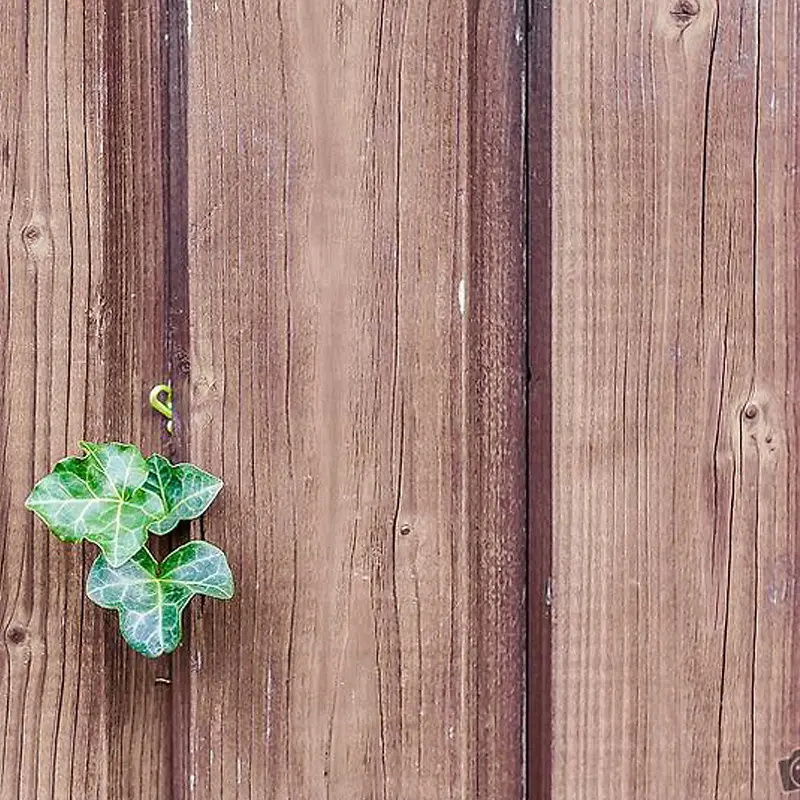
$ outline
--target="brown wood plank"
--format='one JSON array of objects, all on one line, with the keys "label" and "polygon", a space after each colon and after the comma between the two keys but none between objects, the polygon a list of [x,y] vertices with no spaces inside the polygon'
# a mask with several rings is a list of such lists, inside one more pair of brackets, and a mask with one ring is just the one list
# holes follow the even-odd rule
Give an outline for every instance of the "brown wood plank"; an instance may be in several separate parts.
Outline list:
[{"label": "brown wood plank", "polygon": [[552,565],[552,496],[553,490],[552,445],[552,244],[552,9],[549,0],[528,0],[527,79],[527,156],[526,161],[528,241],[528,488],[528,684],[526,702],[528,800],[550,800],[552,788],[552,641],[550,604]]},{"label": "brown wood plank", "polygon": [[630,1],[624,12],[608,3],[554,5],[554,331],[554,798],[777,798],[783,796],[776,762],[798,743],[798,514],[795,454],[800,446],[795,405],[799,303],[797,272],[798,44],[800,33],[796,3],[783,0],[739,4]]},{"label": "brown wood plank", "polygon": [[[162,144],[162,73],[159,40],[161,25],[158,4],[145,0],[110,1],[105,10],[104,50],[107,99],[105,111],[105,194],[107,206],[103,289],[106,323],[100,333],[103,351],[105,398],[104,438],[130,440],[147,452],[169,448],[163,420],[145,404],[149,388],[165,379],[168,366],[165,354],[165,273]],[[168,660],[150,661],[132,652],[120,639],[116,615],[106,612],[106,700],[110,720],[107,729],[111,751],[110,792],[125,798],[166,798],[172,795],[170,685],[156,682],[157,677],[171,677]]]},{"label": "brown wood plank", "polygon": [[[166,358],[173,391],[173,432],[169,439],[168,453],[174,462],[188,461],[189,455],[189,312],[188,250],[187,109],[187,14],[190,6],[180,0],[161,0],[162,128],[165,258]],[[177,649],[170,658],[171,683],[170,702],[170,768],[172,779],[172,798],[185,797],[190,769],[186,744],[189,736],[191,628],[186,620],[183,627],[183,646]],[[182,524],[162,542],[162,557],[188,539],[190,525]]]},{"label": "brown wood plank", "polygon": [[148,450],[159,443],[162,423],[144,406],[149,386],[163,379],[163,249],[162,245],[158,22],[150,2],[96,3],[31,0],[4,4],[0,12],[0,39],[5,64],[0,79],[0,213],[5,234],[0,263],[0,345],[3,387],[0,399],[0,449],[2,464],[0,563],[0,617],[6,645],[0,651],[0,795],[4,798],[156,798],[169,796],[169,695],[154,681],[169,665],[148,662],[124,649],[115,617],[84,600],[83,581],[95,549],[68,546],[55,541],[21,504],[32,485],[59,458],[76,451],[80,438],[134,441]]},{"label": "brown wood plank", "polygon": [[[509,799],[522,797],[525,783],[524,736],[526,646],[527,462],[526,378],[527,308],[525,263],[524,88],[526,21],[525,3],[503,2],[467,4],[468,45],[467,49],[470,169],[469,203],[468,300],[466,365],[467,441],[467,493],[464,523],[469,533],[471,573],[469,591],[475,606],[475,618],[468,621],[474,650],[463,658],[476,660],[475,708],[478,724],[475,739],[465,744],[469,754],[477,760],[477,782],[468,797]],[[425,302],[425,295],[418,296],[416,304]]]},{"label": "brown wood plank", "polygon": [[227,549],[239,586],[234,602],[197,602],[193,614],[188,796],[200,798],[518,798],[522,794],[525,492],[524,451],[524,273],[522,267],[521,92],[523,31],[510,2],[309,3],[302,0],[247,3],[193,0],[189,21],[189,216],[191,371],[190,446],[193,460],[226,480],[222,496],[195,532]]}]

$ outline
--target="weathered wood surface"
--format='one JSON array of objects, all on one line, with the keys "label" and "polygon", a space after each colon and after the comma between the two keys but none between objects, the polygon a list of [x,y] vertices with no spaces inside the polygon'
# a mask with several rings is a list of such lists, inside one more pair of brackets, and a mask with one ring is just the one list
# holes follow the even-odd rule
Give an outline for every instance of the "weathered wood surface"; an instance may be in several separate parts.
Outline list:
[{"label": "weathered wood surface", "polygon": [[527,800],[549,800],[552,789],[552,663],[551,596],[553,512],[552,505],[552,430],[553,416],[552,393],[552,161],[551,157],[552,123],[551,85],[552,81],[552,11],[548,0],[528,0],[527,71],[527,149],[526,158],[527,202],[528,392],[527,396],[528,442],[528,527],[527,576],[528,621],[527,640],[526,742]]},{"label": "weathered wood surface", "polygon": [[224,476],[227,488],[197,532],[228,550],[238,579],[239,593],[230,604],[198,603],[193,610],[187,796],[201,798],[516,798],[521,796],[524,617],[524,324],[521,147],[522,24],[508,2],[316,3],[291,0],[245,4],[193,0],[188,27],[190,378],[189,440],[192,460]]},{"label": "weathered wood surface", "polygon": [[776,763],[800,743],[798,728],[798,458],[798,265],[798,43],[800,39],[797,4],[786,0],[739,3],[630,1],[625,9],[603,2],[554,4],[554,266],[554,605],[554,794],[558,798],[777,798],[782,796]]},{"label": "weathered wood surface", "polygon": [[48,471],[55,460],[76,452],[79,439],[136,441],[148,450],[159,443],[160,422],[144,409],[147,387],[163,379],[163,271],[160,130],[159,18],[154,3],[136,1],[97,3],[33,0],[4,3],[0,9],[0,121],[0,213],[4,242],[0,250],[0,453],[2,476],[0,495],[0,623],[5,641],[0,651],[0,796],[4,798],[159,798],[169,796],[169,691],[154,678],[168,674],[169,664],[148,662],[130,653],[120,641],[116,619],[83,599],[83,583],[94,549],[60,545],[22,506],[33,481]]}]

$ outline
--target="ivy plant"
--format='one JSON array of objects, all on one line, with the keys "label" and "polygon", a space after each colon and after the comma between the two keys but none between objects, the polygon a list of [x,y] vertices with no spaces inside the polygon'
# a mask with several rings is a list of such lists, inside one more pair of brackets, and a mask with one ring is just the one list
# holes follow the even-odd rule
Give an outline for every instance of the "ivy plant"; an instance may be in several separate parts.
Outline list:
[{"label": "ivy plant", "polygon": [[233,594],[233,581],[224,553],[212,544],[204,541],[191,541],[173,551],[159,564],[145,547],[123,565],[115,567],[102,554],[97,558],[90,571],[87,583],[87,595],[98,606],[118,610],[122,635],[136,651],[146,656],[155,657],[175,649],[181,641],[181,613],[195,593],[228,600]]},{"label": "ivy plant", "polygon": [[222,488],[222,480],[191,464],[174,464],[157,453],[147,458],[132,444],[80,442],[85,455],[65,458],[34,486],[25,503],[61,541],[76,543],[85,539],[99,546],[101,553],[92,565],[87,582],[87,596],[101,607],[115,609],[119,612],[121,633],[131,647],[145,656],[156,657],[174,650],[181,641],[181,613],[195,593],[230,600],[234,591],[233,579],[224,553],[206,541],[192,541],[174,550],[159,565],[145,546],[150,533],[162,536],[175,528],[179,522],[202,516]]}]

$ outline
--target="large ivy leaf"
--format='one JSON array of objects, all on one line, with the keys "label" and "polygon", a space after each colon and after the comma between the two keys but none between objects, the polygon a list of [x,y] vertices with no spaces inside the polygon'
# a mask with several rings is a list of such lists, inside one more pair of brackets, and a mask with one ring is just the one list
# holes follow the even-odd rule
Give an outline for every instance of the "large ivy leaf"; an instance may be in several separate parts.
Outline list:
[{"label": "large ivy leaf", "polygon": [[148,476],[148,464],[137,448],[130,444],[80,442],[86,456],[66,458],[58,462],[50,473],[36,484],[25,502],[25,507],[38,515],[58,538],[68,542],[77,542],[86,539],[98,545],[110,565],[119,566],[133,556],[146,543],[148,526],[165,516],[164,503],[159,495],[144,486]]},{"label": "large ivy leaf", "polygon": [[181,464],[173,465],[161,455],[153,454],[147,459],[149,474],[145,487],[160,496],[166,510],[165,516],[149,524],[149,530],[155,534],[163,535],[174,529],[181,520],[193,519],[203,514],[222,488],[222,481],[216,477],[191,464]]},{"label": "large ivy leaf", "polygon": [[233,578],[223,552],[209,543],[202,541],[192,541],[176,549],[161,564],[157,563],[147,549],[143,549],[124,565],[115,567],[103,556],[98,557],[91,568],[87,582],[87,593],[90,599],[101,607],[115,609],[119,612],[121,633],[132,648],[143,655],[154,658],[174,650],[181,641],[181,613],[195,593],[222,599],[232,598],[234,591]]}]

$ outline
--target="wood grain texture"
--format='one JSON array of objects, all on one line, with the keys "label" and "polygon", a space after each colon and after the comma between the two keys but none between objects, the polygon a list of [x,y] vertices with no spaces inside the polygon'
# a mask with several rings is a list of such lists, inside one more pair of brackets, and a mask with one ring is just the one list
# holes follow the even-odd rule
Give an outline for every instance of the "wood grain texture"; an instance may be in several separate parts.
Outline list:
[{"label": "wood grain texture", "polygon": [[153,5],[144,1],[101,4],[34,0],[4,4],[0,12],[0,41],[5,63],[0,79],[0,211],[5,237],[0,253],[0,346],[3,386],[0,395],[0,449],[2,464],[0,563],[0,617],[4,638],[0,661],[0,798],[157,798],[169,796],[169,696],[154,681],[166,668],[129,654],[120,640],[116,618],[84,601],[83,583],[94,549],[68,546],[55,541],[22,505],[29,489],[59,458],[76,452],[80,438],[134,441],[147,450],[159,443],[161,423],[145,407],[147,389],[163,378],[163,288],[158,27]]},{"label": "wood grain texture", "polygon": [[790,0],[732,3],[631,0],[627,3],[557,4],[554,9],[554,288],[554,794],[558,798],[777,798],[783,796],[776,763],[798,745],[798,547],[797,454],[800,443],[795,402],[798,383],[797,177],[800,118],[798,103],[798,9]]},{"label": "wood grain texture", "polygon": [[552,444],[553,440],[552,361],[552,26],[553,11],[549,0],[528,0],[527,71],[527,155],[525,169],[527,183],[528,337],[528,516],[529,542],[527,556],[528,582],[528,640],[526,712],[527,756],[527,800],[550,800],[552,788],[552,735],[553,723],[551,599],[553,512]]},{"label": "wood grain texture", "polygon": [[189,21],[189,247],[191,372],[191,460],[222,475],[227,488],[195,533],[227,549],[239,590],[232,603],[199,603],[193,608],[188,798],[517,798],[522,796],[525,485],[524,460],[524,295],[521,168],[522,30],[510,2],[311,3],[304,0],[240,3],[193,0]]}]

